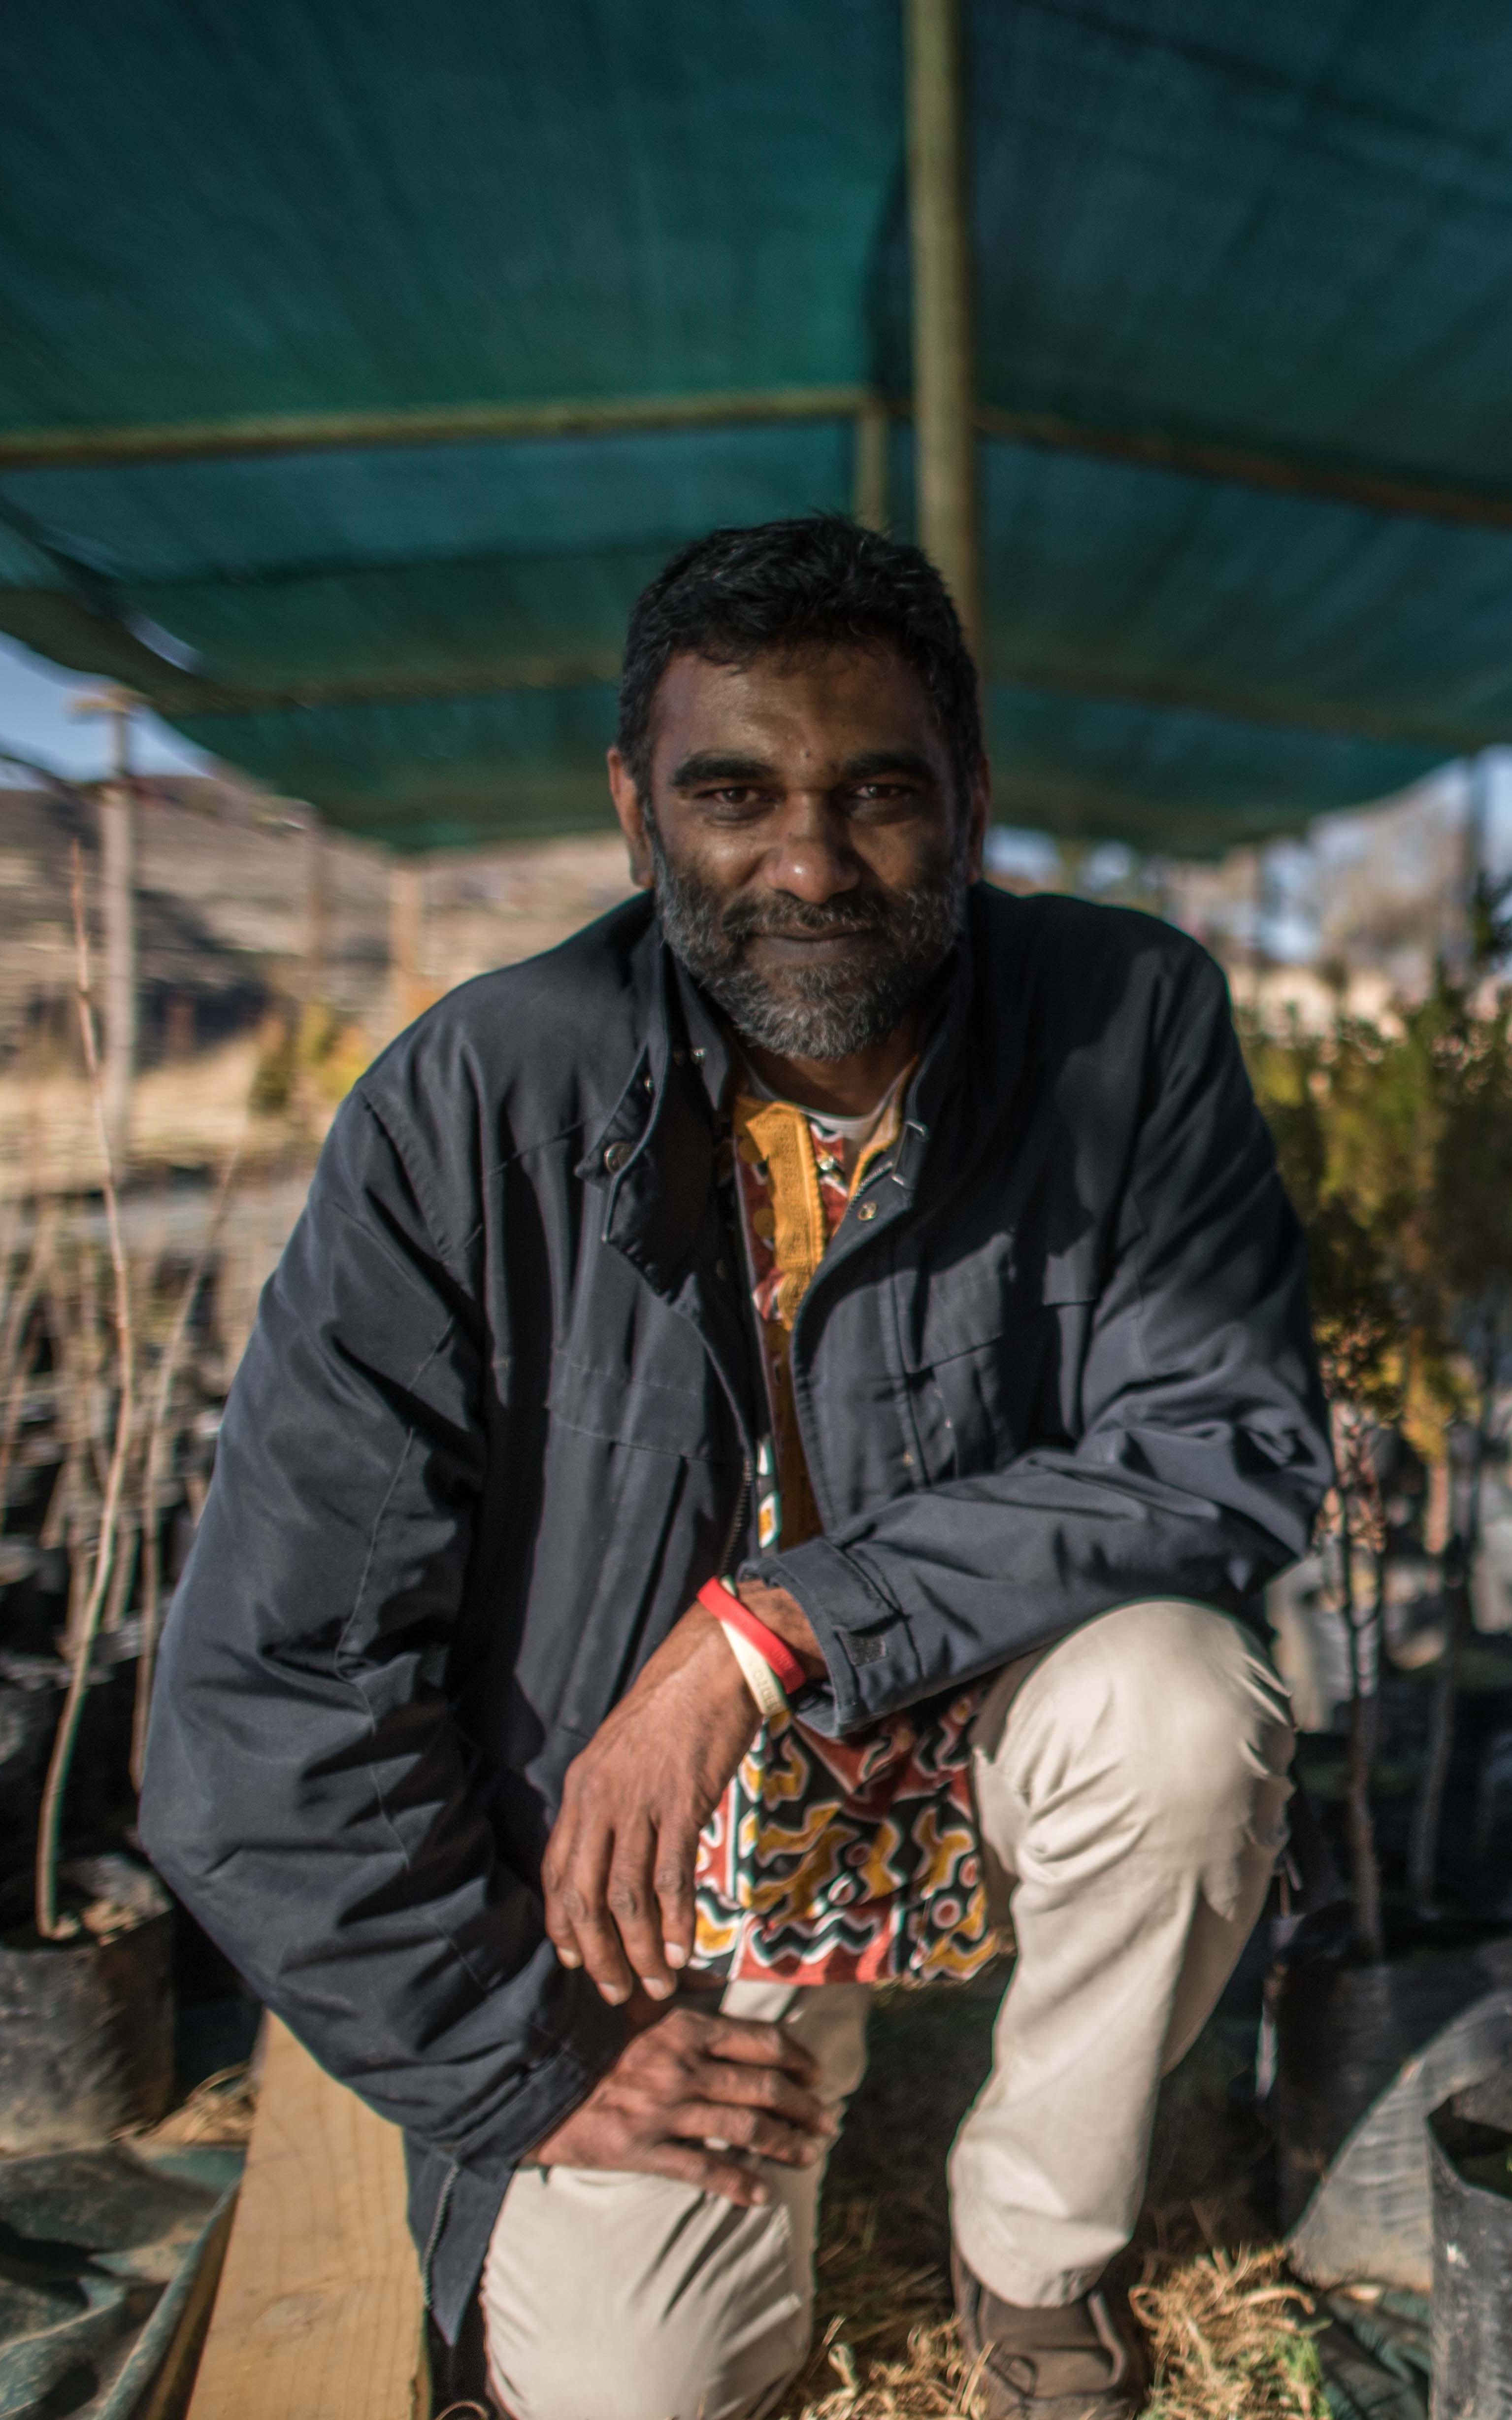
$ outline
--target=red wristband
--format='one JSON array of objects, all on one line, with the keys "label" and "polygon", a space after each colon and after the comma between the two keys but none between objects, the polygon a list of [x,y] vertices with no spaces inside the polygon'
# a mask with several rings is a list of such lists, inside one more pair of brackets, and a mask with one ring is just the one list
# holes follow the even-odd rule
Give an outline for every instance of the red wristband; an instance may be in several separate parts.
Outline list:
[{"label": "red wristband", "polygon": [[712,1579],[698,1591],[698,1602],[718,1621],[728,1622],[746,1637],[775,1674],[784,1690],[791,1696],[806,1686],[808,1677],[800,1662],[780,1637],[746,1606],[742,1600],[719,1579]]}]

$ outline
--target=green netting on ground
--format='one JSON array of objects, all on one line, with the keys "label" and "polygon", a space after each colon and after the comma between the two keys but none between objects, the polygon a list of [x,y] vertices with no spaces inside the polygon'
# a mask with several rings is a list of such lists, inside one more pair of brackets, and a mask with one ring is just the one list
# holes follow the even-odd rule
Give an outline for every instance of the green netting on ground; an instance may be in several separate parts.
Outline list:
[{"label": "green netting on ground", "polygon": [[[76,0],[68,11],[13,10],[0,30],[8,131],[0,201],[0,440],[6,431],[284,413],[804,390],[817,396],[807,421],[0,471],[0,626],[62,661],[131,679],[193,737],[355,829],[418,848],[598,819],[613,665],[631,597],[671,550],[706,526],[852,501],[857,441],[835,388],[907,397],[909,302],[899,0],[569,0],[536,13],[462,0],[427,13],[391,0],[188,11],[172,0]],[[1465,0],[1360,12],[1353,0],[976,0],[969,33],[983,402],[1078,431],[1187,439],[1263,454],[1286,479],[1323,466],[1444,483],[1504,510],[1511,504],[1512,20]],[[982,442],[987,681],[1002,814],[1171,848],[1212,848],[1382,791],[1451,755],[1512,737],[1512,533],[995,437]],[[910,427],[900,416],[890,444],[890,515],[911,530]]]}]

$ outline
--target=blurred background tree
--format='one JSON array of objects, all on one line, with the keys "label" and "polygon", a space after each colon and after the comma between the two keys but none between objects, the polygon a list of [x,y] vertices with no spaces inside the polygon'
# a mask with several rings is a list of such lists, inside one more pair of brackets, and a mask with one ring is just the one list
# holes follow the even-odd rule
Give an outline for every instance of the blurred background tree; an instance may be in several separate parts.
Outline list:
[{"label": "blurred background tree", "polygon": [[[1403,1545],[1387,1516],[1394,1471],[1405,1453],[1427,1464],[1441,1516],[1432,1538],[1443,1624],[1410,1837],[1407,1886],[1417,1916],[1434,1914],[1439,1839],[1463,1649],[1470,1628],[1470,1578],[1480,1533],[1481,1477],[1493,1447],[1498,1385],[1512,1338],[1512,992],[1491,990],[1477,964],[1459,981],[1442,969],[1429,994],[1374,1021],[1339,1010],[1322,1032],[1242,1019],[1247,1058],[1287,1185],[1307,1233],[1317,1333],[1332,1412],[1339,1480],[1319,1536],[1350,1649],[1350,1720],[1345,1814],[1359,1947],[1370,1958],[1383,1955],[1381,1889],[1370,1792],[1381,1735],[1381,1695],[1390,1562]],[[1483,962],[1504,948],[1504,896],[1488,894],[1477,924]]]}]

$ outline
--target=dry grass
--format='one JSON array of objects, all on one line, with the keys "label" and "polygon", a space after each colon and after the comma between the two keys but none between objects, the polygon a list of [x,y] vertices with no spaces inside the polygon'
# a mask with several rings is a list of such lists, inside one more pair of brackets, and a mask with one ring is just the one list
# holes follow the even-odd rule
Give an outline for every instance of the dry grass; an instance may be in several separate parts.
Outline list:
[{"label": "dry grass", "polygon": [[832,2346],[827,2358],[840,2382],[835,2391],[803,2405],[803,2420],[969,2420],[981,2409],[976,2388],[977,2365],[968,2368],[959,2350],[952,2323],[918,2328],[902,2358],[872,2361],[862,2382],[855,2354],[843,2341]]},{"label": "dry grass", "polygon": [[[951,2316],[944,2162],[950,2138],[988,2065],[990,2026],[1004,1978],[1001,1970],[970,1988],[886,1995],[872,2016],[871,2067],[833,2160],[818,2249],[815,2350],[779,2411],[781,2420],[975,2420],[981,2406],[973,2367],[962,2356]],[[1255,2240],[1257,2215],[1246,2189],[1245,2164],[1255,2154],[1248,2124],[1230,2106],[1226,2086],[1240,2059],[1219,2032],[1211,2033],[1165,2086],[1152,2167],[1154,2242],[1133,2292],[1156,2366],[1148,2420],[1326,2420],[1308,2299],[1286,2281],[1279,2249],[1211,2249]]]},{"label": "dry grass", "polygon": [[[1154,2372],[1146,2420],[1327,2420],[1308,2297],[1285,2278],[1279,2246],[1149,2263],[1155,2273],[1130,2295],[1149,2337]],[[827,2282],[821,2268],[821,2295],[832,2301],[839,2282],[851,2309],[830,2313],[791,2412],[800,2420],[972,2420],[980,2410],[976,2366],[965,2363],[946,2308],[942,2280],[933,2272],[933,2286],[865,2257],[863,2237],[841,2237]]]},{"label": "dry grass", "polygon": [[250,2139],[255,2114],[257,2092],[256,2080],[249,2064],[244,2061],[206,2077],[163,2120],[135,2138],[155,2147],[215,2145],[242,2146]]},{"label": "dry grass", "polygon": [[1177,2264],[1130,2294],[1149,2336],[1155,2362],[1154,2387],[1146,2410],[1149,2420],[1325,2420],[1328,2412],[1311,2325],[1312,2302],[1285,2273],[1281,2247],[1216,2253]]}]

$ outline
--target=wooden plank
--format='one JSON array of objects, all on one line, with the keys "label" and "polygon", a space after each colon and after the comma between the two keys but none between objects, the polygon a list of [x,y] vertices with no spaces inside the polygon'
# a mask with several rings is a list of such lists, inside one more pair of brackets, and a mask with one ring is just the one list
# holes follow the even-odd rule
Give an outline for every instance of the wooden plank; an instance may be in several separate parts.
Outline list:
[{"label": "wooden plank", "polygon": [[416,2405],[423,2318],[418,2270],[405,2218],[406,2184],[400,2134],[322,2071],[280,2024],[270,2018],[259,2104],[230,2243],[190,2409],[190,2420],[410,2420]]}]

